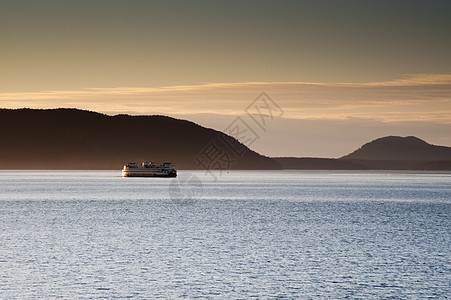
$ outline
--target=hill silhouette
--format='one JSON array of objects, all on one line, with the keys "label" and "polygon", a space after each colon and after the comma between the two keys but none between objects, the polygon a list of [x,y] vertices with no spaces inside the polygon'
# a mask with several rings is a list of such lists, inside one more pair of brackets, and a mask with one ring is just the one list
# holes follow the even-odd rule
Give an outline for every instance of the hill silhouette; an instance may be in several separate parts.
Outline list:
[{"label": "hill silhouette", "polygon": [[405,137],[390,136],[377,139],[364,145],[355,151],[339,159],[321,158],[265,157],[251,150],[232,137],[218,131],[200,126],[192,122],[163,116],[136,116],[122,115],[110,116],[94,112],[75,109],[53,109],[47,110],[25,109],[0,109],[0,138],[2,144],[0,148],[0,169],[119,169],[127,162],[153,161],[159,163],[170,161],[179,169],[282,169],[343,170],[385,169],[390,170],[451,170],[451,147],[435,146],[413,136]]},{"label": "hill silhouette", "polygon": [[434,161],[451,160],[451,147],[440,146],[432,145],[414,136],[403,137],[395,136],[386,136],[388,137],[379,138],[364,145],[355,151],[341,158],[344,159],[352,159],[375,160],[421,160]]},{"label": "hill silhouette", "polygon": [[416,137],[411,136],[405,137],[389,136],[380,138],[368,143],[351,153],[338,159],[324,158],[311,158],[303,157],[299,158],[291,157],[275,157],[274,159],[280,164],[283,169],[314,170],[451,170],[451,147],[438,146],[432,145]]},{"label": "hill silhouette", "polygon": [[427,170],[451,170],[451,147],[439,146],[433,145],[413,136],[404,137],[394,136],[389,136],[377,139],[364,145],[355,151],[341,158],[341,160],[361,165],[369,169],[389,169],[393,170],[398,169]]},{"label": "hill silhouette", "polygon": [[233,138],[215,130],[202,127],[192,122],[163,116],[136,116],[122,115],[110,116],[94,112],[74,109],[53,109],[47,110],[25,109],[0,109],[0,137],[2,144],[0,148],[0,169],[119,169],[127,162],[153,161],[159,163],[167,161],[172,162],[178,169],[281,169],[278,163],[249,149]]}]

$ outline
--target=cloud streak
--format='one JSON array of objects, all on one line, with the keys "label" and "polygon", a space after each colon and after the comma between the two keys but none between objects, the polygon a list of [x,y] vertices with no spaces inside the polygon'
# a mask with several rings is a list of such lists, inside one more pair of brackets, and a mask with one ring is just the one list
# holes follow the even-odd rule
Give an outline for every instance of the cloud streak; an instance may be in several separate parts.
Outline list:
[{"label": "cloud streak", "polygon": [[182,114],[217,114],[234,115],[241,114],[248,104],[264,90],[284,109],[284,117],[302,119],[343,119],[357,117],[388,121],[427,120],[451,123],[451,75],[446,74],[430,75],[421,74],[391,81],[363,83],[317,83],[295,82],[255,82],[233,83],[209,83],[200,85],[172,86],[157,88],[133,87],[101,88],[92,88],[80,90],[50,91],[19,93],[0,93],[0,107],[9,108],[19,108],[23,107],[40,108],[73,107],[103,112],[109,114],[127,113],[132,114],[163,114],[167,115]]}]

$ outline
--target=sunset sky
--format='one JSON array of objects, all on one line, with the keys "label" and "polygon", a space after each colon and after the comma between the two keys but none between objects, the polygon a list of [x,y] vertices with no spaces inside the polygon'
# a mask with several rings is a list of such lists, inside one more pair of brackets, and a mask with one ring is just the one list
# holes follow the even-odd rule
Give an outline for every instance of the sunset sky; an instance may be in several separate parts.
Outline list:
[{"label": "sunset sky", "polygon": [[239,114],[252,125],[244,110],[263,91],[282,109],[283,115],[274,117],[265,129],[255,128],[260,137],[251,148],[267,156],[306,156],[341,157],[364,143],[386,135],[415,135],[431,143],[451,146],[451,1],[428,0],[384,1],[232,1],[70,0],[0,0],[0,108],[43,108],[72,107],[110,114],[161,114],[190,120],[223,131]]}]

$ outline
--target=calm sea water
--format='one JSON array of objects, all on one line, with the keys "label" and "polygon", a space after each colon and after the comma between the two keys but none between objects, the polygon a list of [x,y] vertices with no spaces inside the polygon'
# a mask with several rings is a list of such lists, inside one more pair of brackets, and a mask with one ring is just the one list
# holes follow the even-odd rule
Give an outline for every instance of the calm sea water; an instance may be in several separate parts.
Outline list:
[{"label": "calm sea water", "polygon": [[121,178],[118,171],[0,171],[0,298],[192,298],[248,299],[253,298],[385,298],[442,299],[451,296],[451,173],[415,172],[345,172],[281,171],[257,172],[239,171],[216,173],[217,180],[203,172],[180,171],[178,179],[148,178]]}]

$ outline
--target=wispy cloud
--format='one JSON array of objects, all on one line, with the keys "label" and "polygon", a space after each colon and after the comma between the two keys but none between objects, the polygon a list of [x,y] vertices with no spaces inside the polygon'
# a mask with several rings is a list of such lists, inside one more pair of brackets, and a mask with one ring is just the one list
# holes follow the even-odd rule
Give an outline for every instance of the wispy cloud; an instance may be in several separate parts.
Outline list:
[{"label": "wispy cloud", "polygon": [[451,122],[451,74],[426,75],[421,74],[391,81],[363,83],[318,83],[296,82],[255,82],[233,83],[209,83],[200,85],[172,86],[157,88],[136,87],[94,88],[79,90],[30,92],[24,93],[0,93],[0,107],[9,108],[29,107],[34,108],[74,107],[98,111],[110,114],[122,113],[137,114],[189,114],[210,113],[235,115],[242,113],[245,107],[258,95],[263,91],[267,92],[284,110],[286,118],[305,118],[309,119],[362,117],[387,121],[414,120],[431,120],[443,122]]}]

